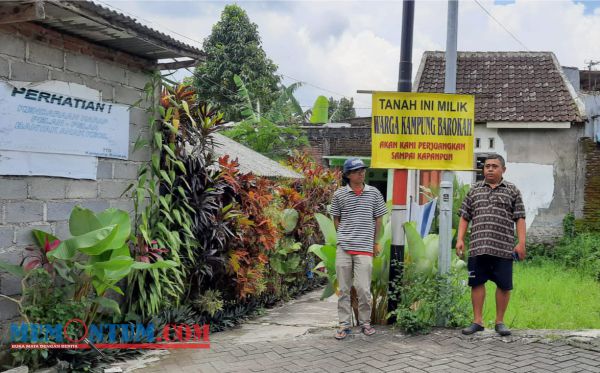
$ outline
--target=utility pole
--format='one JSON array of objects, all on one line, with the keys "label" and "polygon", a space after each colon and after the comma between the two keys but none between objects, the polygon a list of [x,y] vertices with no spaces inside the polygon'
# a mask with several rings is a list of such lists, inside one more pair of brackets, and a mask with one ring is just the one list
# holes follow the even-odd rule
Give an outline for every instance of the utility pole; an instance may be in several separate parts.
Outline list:
[{"label": "utility pole", "polygon": [[[389,278],[389,290],[394,291],[393,285],[402,280],[404,262],[405,240],[403,225],[407,220],[407,190],[408,170],[404,169],[393,170],[393,188],[392,203],[393,205],[391,219],[392,235],[391,254]],[[399,69],[398,92],[410,92],[412,89],[412,54],[414,15],[414,0],[403,0],[403,7],[402,18],[401,51]],[[388,311],[394,311],[397,307],[397,301],[388,298]]]},{"label": "utility pole", "polygon": [[[592,88],[591,78],[592,74],[591,75],[592,68],[593,66],[598,65],[600,64],[600,61],[595,61],[591,60],[585,63],[589,64],[588,65],[588,91],[593,91],[595,87],[594,88]],[[595,86],[595,82],[594,81],[594,86]]]},{"label": "utility pole", "polygon": [[[454,171],[442,171],[440,210],[440,244],[438,260],[438,274],[445,274],[449,272],[451,260],[452,224],[453,188],[454,175]],[[447,37],[445,59],[445,93],[453,94],[456,93],[457,47],[458,4],[458,0],[448,0],[447,27]]]}]

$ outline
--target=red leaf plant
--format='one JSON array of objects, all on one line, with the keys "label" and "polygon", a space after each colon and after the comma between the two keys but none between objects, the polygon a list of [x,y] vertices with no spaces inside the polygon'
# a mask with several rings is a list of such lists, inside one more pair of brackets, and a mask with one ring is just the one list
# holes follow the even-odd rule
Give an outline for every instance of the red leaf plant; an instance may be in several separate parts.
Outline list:
[{"label": "red leaf plant", "polygon": [[30,253],[25,256],[22,262],[23,267],[27,271],[37,268],[44,268],[47,272],[52,273],[53,269],[53,265],[50,262],[47,257],[47,253],[57,248],[60,244],[60,240],[54,240],[50,242],[47,236],[44,240],[44,245],[41,247],[29,246],[24,249]]},{"label": "red leaf plant", "polygon": [[136,240],[137,242],[132,249],[132,253],[136,261],[140,262],[149,263],[154,263],[162,259],[163,259],[163,255],[169,251],[167,248],[161,248],[156,240],[151,241],[149,246],[143,238],[144,237],[138,236]]},{"label": "red leaf plant", "polygon": [[252,174],[241,174],[238,169],[239,163],[235,160],[230,160],[228,156],[218,159],[221,167],[221,176],[229,185],[236,194],[234,207],[240,214],[235,225],[235,231],[237,238],[230,243],[228,258],[228,271],[233,277],[236,284],[236,290],[238,298],[244,298],[249,295],[258,295],[265,290],[265,286],[268,257],[266,253],[274,249],[281,235],[275,222],[265,213],[267,208],[272,205],[274,197],[274,183],[266,178],[258,177]]}]

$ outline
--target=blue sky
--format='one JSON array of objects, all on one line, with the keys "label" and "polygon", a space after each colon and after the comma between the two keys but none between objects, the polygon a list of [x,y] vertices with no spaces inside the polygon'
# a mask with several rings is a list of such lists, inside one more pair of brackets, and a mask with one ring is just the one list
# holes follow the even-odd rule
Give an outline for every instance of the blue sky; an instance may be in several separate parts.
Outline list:
[{"label": "blue sky", "polygon": [[600,8],[600,1],[598,0],[591,1],[589,0],[585,1],[581,0],[578,0],[574,2],[576,3],[580,3],[584,5],[585,10],[585,14],[592,14],[596,9]]},{"label": "blue sky", "polygon": [[[395,90],[398,78],[398,65],[400,45],[402,1],[241,1],[235,2],[246,10],[251,20],[257,24],[267,55],[277,64],[286,84],[299,80],[306,83],[297,93],[302,105],[308,108],[318,95],[354,98],[360,114],[370,115],[370,97],[356,93],[357,89],[378,90]],[[459,7],[458,49],[473,51],[553,51],[562,65],[583,68],[588,60],[600,60],[600,1],[520,0],[460,0]],[[213,24],[218,21],[223,8],[229,1],[137,1],[97,0],[99,4],[113,6],[153,28],[158,29],[184,42],[200,47],[205,37],[209,35]],[[413,49],[413,75],[418,68],[422,53],[427,50],[445,50],[447,1],[416,1]]]},{"label": "blue sky", "polygon": [[[584,14],[593,14],[594,10],[600,7],[600,0],[575,0],[574,3],[577,4],[583,4],[584,8]],[[516,0],[495,0],[493,5],[508,5],[516,3]]]}]

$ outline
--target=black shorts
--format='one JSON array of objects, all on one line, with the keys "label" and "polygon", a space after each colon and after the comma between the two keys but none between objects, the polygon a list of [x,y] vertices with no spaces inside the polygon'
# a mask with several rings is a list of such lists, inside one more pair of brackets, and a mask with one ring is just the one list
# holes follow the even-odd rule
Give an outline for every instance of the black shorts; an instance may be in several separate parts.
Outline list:
[{"label": "black shorts", "polygon": [[468,282],[468,286],[475,287],[484,284],[489,280],[493,281],[497,286],[499,288],[503,290],[512,290],[513,286],[512,276],[513,260],[489,255],[480,255],[469,257],[467,266],[469,275]]}]

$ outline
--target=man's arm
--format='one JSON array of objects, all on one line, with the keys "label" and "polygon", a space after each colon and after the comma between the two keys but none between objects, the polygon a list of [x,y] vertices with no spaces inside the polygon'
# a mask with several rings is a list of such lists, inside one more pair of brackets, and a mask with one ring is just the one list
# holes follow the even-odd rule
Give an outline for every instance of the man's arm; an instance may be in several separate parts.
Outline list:
[{"label": "man's arm", "polygon": [[457,240],[456,247],[456,252],[457,256],[462,257],[463,257],[464,253],[464,237],[466,233],[468,226],[469,222],[463,217],[461,215],[459,223]]},{"label": "man's arm", "polygon": [[375,218],[375,226],[374,243],[373,252],[374,256],[378,255],[381,249],[379,244],[377,243],[377,239],[379,236],[381,231],[382,225],[382,216]]},{"label": "man's arm", "polygon": [[337,232],[340,222],[340,217],[338,216],[333,216],[334,225],[336,230],[336,232]]},{"label": "man's arm", "polygon": [[524,218],[519,218],[516,222],[516,227],[517,233],[518,243],[513,250],[518,254],[520,260],[524,260],[526,256],[526,248],[525,244],[526,240],[526,223]]}]

